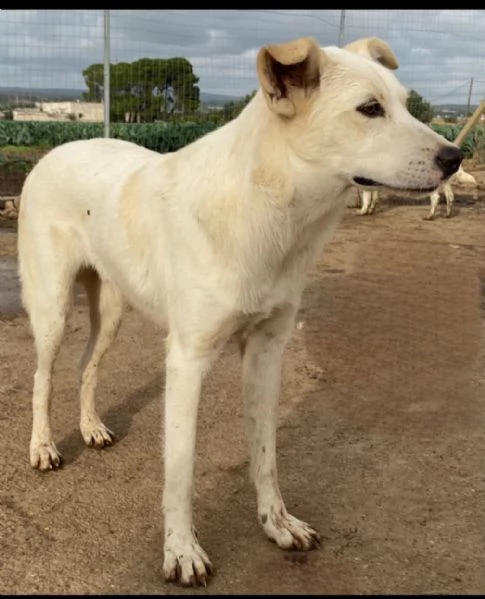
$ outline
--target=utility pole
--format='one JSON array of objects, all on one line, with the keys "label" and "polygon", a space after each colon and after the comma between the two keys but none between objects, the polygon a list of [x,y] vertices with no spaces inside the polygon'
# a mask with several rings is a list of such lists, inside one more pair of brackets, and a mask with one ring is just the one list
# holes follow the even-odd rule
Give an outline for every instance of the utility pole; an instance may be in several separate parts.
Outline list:
[{"label": "utility pole", "polygon": [[471,77],[469,89],[467,105],[467,118],[469,117],[471,109],[471,102],[472,92],[474,79],[475,78]]},{"label": "utility pole", "polygon": [[346,10],[341,10],[340,20],[339,33],[338,46],[341,47],[343,42],[344,35],[345,21],[345,16]]}]

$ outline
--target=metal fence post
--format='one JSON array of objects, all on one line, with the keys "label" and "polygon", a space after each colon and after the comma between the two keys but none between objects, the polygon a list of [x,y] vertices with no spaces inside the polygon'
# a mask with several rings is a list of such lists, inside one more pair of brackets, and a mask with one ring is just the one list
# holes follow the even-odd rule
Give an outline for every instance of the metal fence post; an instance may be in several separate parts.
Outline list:
[{"label": "metal fence post", "polygon": [[110,10],[104,10],[104,138],[110,138]]},{"label": "metal fence post", "polygon": [[340,18],[339,33],[338,46],[341,47],[343,42],[344,37],[345,23],[346,10],[341,10]]}]

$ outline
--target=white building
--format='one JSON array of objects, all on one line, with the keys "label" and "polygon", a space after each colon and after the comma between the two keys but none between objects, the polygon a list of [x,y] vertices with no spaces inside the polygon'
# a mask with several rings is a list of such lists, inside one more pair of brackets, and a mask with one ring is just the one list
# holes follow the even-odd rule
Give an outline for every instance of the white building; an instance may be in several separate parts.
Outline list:
[{"label": "white building", "polygon": [[29,121],[33,120],[44,121],[67,121],[94,122],[103,122],[104,118],[103,104],[101,103],[74,101],[65,101],[63,102],[35,102],[35,108],[17,108],[12,111],[13,120],[21,121]]}]

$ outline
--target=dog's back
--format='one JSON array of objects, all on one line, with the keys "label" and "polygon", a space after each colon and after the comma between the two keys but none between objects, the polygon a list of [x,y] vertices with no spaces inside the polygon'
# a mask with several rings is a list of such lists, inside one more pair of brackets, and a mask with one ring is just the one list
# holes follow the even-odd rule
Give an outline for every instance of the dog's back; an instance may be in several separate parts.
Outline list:
[{"label": "dog's back", "polygon": [[35,213],[41,215],[43,223],[51,223],[67,217],[72,210],[94,211],[100,209],[113,187],[113,181],[118,181],[130,171],[136,170],[144,160],[151,156],[159,157],[158,154],[130,142],[114,139],[96,138],[95,139],[74,141],[56,147],[39,160],[27,177],[21,194],[20,229],[24,228],[26,216]]}]

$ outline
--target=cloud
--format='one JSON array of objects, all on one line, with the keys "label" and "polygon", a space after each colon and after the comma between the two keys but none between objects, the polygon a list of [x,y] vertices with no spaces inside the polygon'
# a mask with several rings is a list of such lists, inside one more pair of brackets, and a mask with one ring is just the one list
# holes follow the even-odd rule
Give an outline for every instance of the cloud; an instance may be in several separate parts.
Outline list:
[{"label": "cloud", "polygon": [[[310,35],[316,38],[321,45],[338,44],[342,10],[188,10],[164,9],[160,10],[110,10],[111,62],[132,61],[143,57],[162,58],[186,56],[193,65],[202,91],[230,95],[246,95],[258,86],[255,69],[255,56],[260,46]],[[360,37],[379,36],[390,42],[400,62],[399,77],[406,86],[414,89],[434,103],[447,102],[466,103],[471,78],[474,78],[472,101],[477,104],[485,95],[485,10],[345,10],[344,43]],[[104,10],[0,10],[0,65],[2,86],[84,88],[82,70],[91,64],[103,62]]]}]

